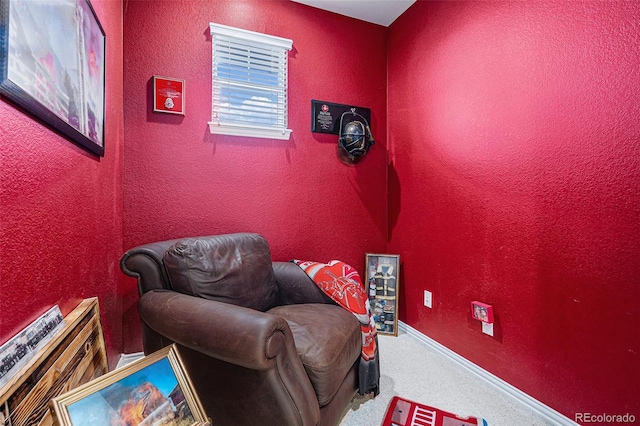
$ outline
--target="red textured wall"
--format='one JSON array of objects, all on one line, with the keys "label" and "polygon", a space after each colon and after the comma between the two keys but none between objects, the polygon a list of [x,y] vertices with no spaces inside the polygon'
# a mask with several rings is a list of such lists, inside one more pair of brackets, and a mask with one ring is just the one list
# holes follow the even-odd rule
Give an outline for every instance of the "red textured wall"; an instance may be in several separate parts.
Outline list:
[{"label": "red textured wall", "polygon": [[[56,302],[67,314],[82,298],[99,295],[111,362],[122,352],[140,351],[134,280],[123,279],[117,264],[123,249],[162,238],[251,230],[266,235],[278,260],[295,256],[323,260],[339,257],[362,269],[364,251],[399,252],[403,261],[400,319],[573,419],[575,412],[640,414],[639,376],[640,192],[639,62],[637,52],[640,15],[638,2],[418,2],[388,30],[285,1],[167,2],[93,0],[93,4],[106,31],[108,40],[106,156],[98,160],[0,100],[0,343],[6,340]],[[210,113],[210,20],[294,39],[290,60],[290,125],[294,134],[288,142],[209,135],[206,123]],[[335,156],[336,137],[310,133],[310,100],[314,98],[371,107],[377,144],[362,164],[343,165]],[[153,74],[186,79],[186,117],[151,114],[149,80]],[[481,335],[479,324],[469,319],[469,301],[477,299],[495,306],[496,337]],[[434,309],[421,307],[423,288],[434,292]],[[387,144],[391,166],[385,168]]]},{"label": "red textured wall", "polygon": [[[241,0],[212,2],[192,1],[153,2],[129,0],[125,5],[124,28],[125,83],[124,250],[146,242],[181,237],[245,231],[261,233],[269,241],[274,259],[287,260],[296,257],[322,261],[338,258],[362,269],[365,251],[379,251],[386,247],[386,55],[385,46],[386,28],[336,15],[288,1]],[[291,140],[283,141],[210,135],[207,123],[211,118],[211,58],[210,21],[292,39],[293,47],[289,57],[289,126],[293,131]],[[343,164],[336,156],[337,136],[311,133],[311,99],[370,107],[372,114],[372,129],[377,142],[365,159],[354,167]],[[184,117],[150,113],[151,95],[149,81],[155,75],[186,79],[186,113]],[[135,280],[127,278],[129,292],[125,297],[125,338],[129,351],[141,349],[138,321],[135,306],[137,299]]]},{"label": "red textured wall", "polygon": [[119,1],[93,0],[92,4],[107,36],[105,157],[97,158],[42,125],[5,101],[0,99],[0,248],[0,344],[7,340],[52,306],[58,304],[65,315],[84,298],[98,296],[110,361],[114,365],[122,350],[121,302],[118,296],[121,279],[118,262],[122,247],[122,155],[123,151],[122,76],[122,6]]},{"label": "red textured wall", "polygon": [[[433,2],[419,1],[390,27],[388,47],[389,62],[388,115],[390,166],[390,252],[400,252],[404,269],[401,320],[573,419],[576,412],[632,414],[640,419],[640,261],[640,60],[638,55],[640,2]],[[494,305],[496,319],[495,338],[482,334],[480,324],[471,320],[469,304],[473,299]],[[433,291],[433,310],[421,306],[423,289]]]}]

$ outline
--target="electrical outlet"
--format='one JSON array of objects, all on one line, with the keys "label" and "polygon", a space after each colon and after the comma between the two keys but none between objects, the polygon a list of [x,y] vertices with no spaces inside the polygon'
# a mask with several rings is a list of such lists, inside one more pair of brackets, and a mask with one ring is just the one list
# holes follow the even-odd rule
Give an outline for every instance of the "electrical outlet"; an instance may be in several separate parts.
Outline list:
[{"label": "electrical outlet", "polygon": [[494,336],[494,324],[492,323],[484,323],[483,321],[482,326],[482,332],[485,334],[492,336]]},{"label": "electrical outlet", "polygon": [[430,291],[424,290],[424,306],[429,307],[427,308],[432,308],[432,294]]}]

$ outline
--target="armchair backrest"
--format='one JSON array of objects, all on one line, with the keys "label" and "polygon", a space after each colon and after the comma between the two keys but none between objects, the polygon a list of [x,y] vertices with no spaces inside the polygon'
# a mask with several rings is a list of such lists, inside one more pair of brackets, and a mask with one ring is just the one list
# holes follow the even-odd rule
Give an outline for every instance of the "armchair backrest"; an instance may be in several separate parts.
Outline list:
[{"label": "armchair backrest", "polygon": [[274,277],[270,252],[267,241],[261,235],[248,233],[240,233],[206,237],[188,238],[177,241],[164,252],[163,259],[171,287],[174,291],[211,300],[237,305],[262,311],[266,311],[275,305],[277,297],[277,285]]},{"label": "armchair backrest", "polygon": [[138,289],[140,295],[152,290],[165,289],[264,311],[274,306],[277,299],[277,285],[274,277],[269,247],[265,239],[258,234],[246,233],[232,234],[178,239],[152,243],[133,248],[125,253],[121,260],[121,268],[127,275],[138,278]]}]

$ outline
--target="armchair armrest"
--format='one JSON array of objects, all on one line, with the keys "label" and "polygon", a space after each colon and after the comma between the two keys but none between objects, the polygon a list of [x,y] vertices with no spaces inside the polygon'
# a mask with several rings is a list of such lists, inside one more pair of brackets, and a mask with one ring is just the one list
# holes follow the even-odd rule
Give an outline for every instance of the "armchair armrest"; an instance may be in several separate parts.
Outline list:
[{"label": "armchair armrest", "polygon": [[[279,424],[318,425],[320,414],[317,397],[296,349],[292,333],[286,320],[275,315],[239,306],[183,294],[167,290],[154,290],[141,295],[138,305],[138,311],[142,322],[155,333],[161,335],[165,344],[166,339],[210,357],[253,371],[255,375],[240,375],[242,393],[238,394],[238,389],[233,389],[232,400],[227,399],[223,394],[232,390],[210,385],[215,380],[216,370],[208,371],[206,364],[195,368],[203,368],[202,376],[193,379],[198,391],[211,412],[224,412],[232,418],[246,418],[246,414],[239,414],[235,411],[225,411],[230,406],[239,408],[252,406],[258,416],[263,415],[265,424],[273,423],[277,417]],[[263,394],[266,388],[270,390],[268,396]],[[264,416],[268,412],[272,419]]]},{"label": "armchair armrest", "polygon": [[286,321],[278,316],[235,305],[200,298],[170,291],[159,290],[146,293],[141,296],[138,305],[138,310],[141,320],[154,331],[175,342],[212,357],[247,368],[258,370],[264,370],[275,367],[275,356],[292,356],[299,361],[292,334]]},{"label": "armchair armrest", "polygon": [[273,262],[272,266],[278,289],[278,305],[283,305],[307,303],[314,303],[335,304],[331,298],[324,293],[302,269],[294,263],[288,262]]},{"label": "armchair armrest", "polygon": [[124,253],[120,261],[120,265],[121,269],[126,275],[137,278],[139,295],[154,289],[169,289],[171,288],[163,262],[163,255],[166,250],[179,240],[169,240],[165,241],[157,242],[147,244],[133,248]]}]

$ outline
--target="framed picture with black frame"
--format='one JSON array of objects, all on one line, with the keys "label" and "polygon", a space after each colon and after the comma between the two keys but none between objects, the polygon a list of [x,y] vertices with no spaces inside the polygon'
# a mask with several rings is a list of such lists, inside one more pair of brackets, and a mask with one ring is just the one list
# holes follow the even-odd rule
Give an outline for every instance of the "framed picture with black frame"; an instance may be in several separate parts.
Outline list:
[{"label": "framed picture with black frame", "polygon": [[104,156],[105,140],[105,82],[106,38],[104,31],[89,0],[67,0],[45,1],[23,0],[0,0],[0,95],[28,114],[81,147],[98,156]]},{"label": "framed picture with black frame", "polygon": [[204,425],[210,422],[195,391],[178,352],[176,345],[171,345],[91,381],[53,399],[49,403],[55,423],[59,426],[74,426],[89,425],[98,426],[138,424]]},{"label": "framed picture with black frame", "polygon": [[398,320],[397,316],[398,310],[398,299],[400,259],[399,255],[387,254],[378,254],[366,253],[365,257],[366,273],[366,285],[371,309],[377,332],[381,334],[387,334],[397,336],[398,330]]}]

